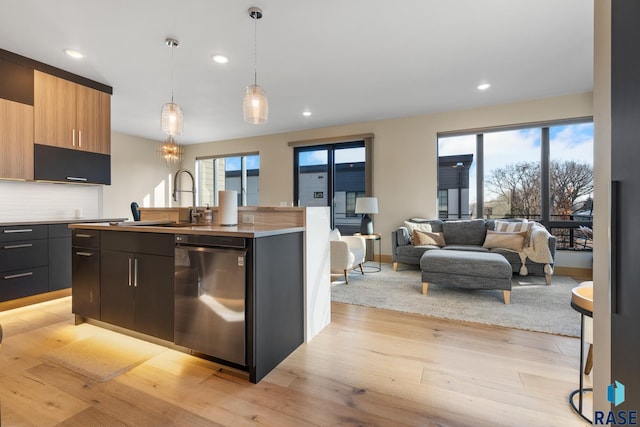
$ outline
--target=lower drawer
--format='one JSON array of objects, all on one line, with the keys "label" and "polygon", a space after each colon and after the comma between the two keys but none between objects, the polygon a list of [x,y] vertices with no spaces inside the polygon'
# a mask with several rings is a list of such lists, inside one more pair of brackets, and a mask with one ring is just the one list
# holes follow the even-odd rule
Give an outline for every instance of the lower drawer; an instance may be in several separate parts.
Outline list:
[{"label": "lower drawer", "polygon": [[47,292],[48,290],[48,266],[29,269],[0,272],[0,302]]},{"label": "lower drawer", "polygon": [[32,267],[48,266],[48,241],[45,239],[39,240],[17,241],[0,243],[0,271],[24,269]]}]

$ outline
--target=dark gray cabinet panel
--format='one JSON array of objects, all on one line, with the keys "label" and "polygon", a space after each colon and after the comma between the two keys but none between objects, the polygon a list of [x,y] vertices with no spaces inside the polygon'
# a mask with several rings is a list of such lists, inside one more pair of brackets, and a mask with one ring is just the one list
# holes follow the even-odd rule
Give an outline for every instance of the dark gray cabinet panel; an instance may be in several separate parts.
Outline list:
[{"label": "dark gray cabinet panel", "polygon": [[249,251],[250,256],[248,274],[249,288],[247,306],[248,342],[248,353],[250,381],[258,382],[299,346],[304,342],[304,313],[303,240],[301,232],[260,238],[250,240]]},{"label": "dark gray cabinet panel", "polygon": [[52,224],[48,226],[49,230],[48,250],[49,280],[49,291],[54,291],[71,287],[72,281],[72,258],[71,231],[66,224]]},{"label": "dark gray cabinet panel", "polygon": [[66,182],[86,183],[103,184],[110,185],[110,156],[106,154],[97,153],[38,144],[34,144],[34,180],[40,180]]},{"label": "dark gray cabinet panel", "polygon": [[174,243],[172,234],[161,234],[109,231],[103,231],[101,235],[101,274],[100,278],[101,294],[101,320],[110,323],[173,342],[174,328]]},{"label": "dark gray cabinet panel", "polygon": [[42,293],[47,292],[48,266],[43,266],[19,270],[7,271],[0,273],[0,301],[3,301],[20,298]]},{"label": "dark gray cabinet panel", "polygon": [[100,320],[100,255],[99,250],[92,248],[88,248],[74,247],[72,254],[72,312],[77,315],[94,319]]},{"label": "dark gray cabinet panel", "polygon": [[0,227],[0,301],[4,301],[28,296],[48,291],[48,230],[46,225],[37,225],[35,226],[10,226]]},{"label": "dark gray cabinet panel", "polygon": [[640,323],[640,310],[636,307],[640,301],[640,285],[638,281],[640,270],[637,255],[640,251],[640,240],[636,232],[637,214],[640,209],[640,169],[637,162],[640,157],[640,147],[638,140],[640,133],[640,59],[637,42],[640,38],[640,3],[636,0],[616,0],[612,2],[612,55],[611,59],[612,133],[611,139],[612,151],[612,219],[612,282],[611,297],[612,301],[611,336],[611,381],[618,381],[626,386],[625,402],[614,409],[619,410],[637,410],[640,406],[640,369],[637,361],[640,350],[640,335],[637,328]]}]

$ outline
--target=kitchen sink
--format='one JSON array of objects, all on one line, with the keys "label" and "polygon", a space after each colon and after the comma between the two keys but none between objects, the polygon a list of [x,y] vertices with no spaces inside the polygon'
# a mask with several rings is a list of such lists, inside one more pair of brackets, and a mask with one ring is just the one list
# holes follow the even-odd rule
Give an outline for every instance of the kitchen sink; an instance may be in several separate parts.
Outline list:
[{"label": "kitchen sink", "polygon": [[170,223],[160,224],[156,226],[163,227],[186,227],[201,226],[208,225],[206,224],[202,224],[186,222],[174,222]]}]

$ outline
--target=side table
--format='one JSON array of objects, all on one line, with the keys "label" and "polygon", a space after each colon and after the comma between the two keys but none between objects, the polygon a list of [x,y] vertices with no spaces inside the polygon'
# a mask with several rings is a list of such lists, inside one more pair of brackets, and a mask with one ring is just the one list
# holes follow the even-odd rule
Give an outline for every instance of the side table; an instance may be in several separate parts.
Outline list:
[{"label": "side table", "polygon": [[358,236],[363,238],[367,241],[373,241],[372,248],[372,259],[375,260],[375,241],[378,241],[378,267],[372,266],[364,266],[365,270],[363,271],[366,273],[375,273],[381,271],[381,234],[377,233],[373,233],[367,235],[359,233],[354,233],[353,236]]}]

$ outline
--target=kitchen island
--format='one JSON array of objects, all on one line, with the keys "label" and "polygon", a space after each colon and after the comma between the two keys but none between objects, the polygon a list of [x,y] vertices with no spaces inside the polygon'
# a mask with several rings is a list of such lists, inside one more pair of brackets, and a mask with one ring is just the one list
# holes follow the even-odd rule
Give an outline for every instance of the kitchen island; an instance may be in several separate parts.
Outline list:
[{"label": "kitchen island", "polygon": [[257,383],[305,340],[304,295],[304,228],[296,226],[285,227],[276,225],[242,224],[237,226],[199,225],[168,223],[125,223],[71,224],[73,244],[72,309],[78,322],[89,321],[107,326],[111,325],[146,336],[178,348],[248,372],[250,382]]}]

